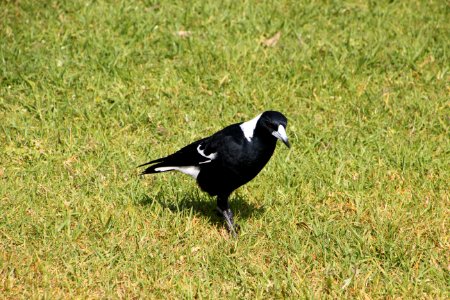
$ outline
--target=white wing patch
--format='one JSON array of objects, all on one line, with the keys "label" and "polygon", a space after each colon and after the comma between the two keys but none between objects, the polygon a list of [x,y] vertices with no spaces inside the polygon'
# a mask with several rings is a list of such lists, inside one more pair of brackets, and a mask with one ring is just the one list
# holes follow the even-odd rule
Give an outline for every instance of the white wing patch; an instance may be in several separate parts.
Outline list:
[{"label": "white wing patch", "polygon": [[213,153],[209,154],[211,155],[207,155],[203,152],[205,151],[200,149],[200,148],[202,145],[200,144],[197,148],[197,152],[204,157],[209,159],[208,161],[200,162],[199,164],[209,163],[210,162],[216,158],[217,156],[217,152]]},{"label": "white wing patch", "polygon": [[188,175],[192,176],[196,180],[200,171],[200,168],[196,166],[169,166],[167,167],[163,167],[155,168],[155,171],[162,172],[174,170],[176,170]]},{"label": "white wing patch", "polygon": [[259,115],[252,119],[248,121],[243,123],[240,125],[241,129],[243,132],[246,139],[250,142],[253,137],[254,132],[256,125],[262,114],[259,114]]}]

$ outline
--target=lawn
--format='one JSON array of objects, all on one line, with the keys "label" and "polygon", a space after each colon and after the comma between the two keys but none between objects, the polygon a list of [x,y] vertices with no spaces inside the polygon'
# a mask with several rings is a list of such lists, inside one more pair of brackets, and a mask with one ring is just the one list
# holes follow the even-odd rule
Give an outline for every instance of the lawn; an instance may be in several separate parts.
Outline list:
[{"label": "lawn", "polygon": [[[0,298],[232,298],[410,298],[449,299],[450,274],[450,80],[449,65],[450,7],[447,1],[152,1],[62,1],[2,0],[0,10]],[[292,144],[291,150],[279,144],[273,157],[259,176],[231,196],[231,205],[241,229],[238,239],[231,238],[214,210],[216,201],[200,191],[190,177],[175,172],[140,178],[136,165],[164,156],[229,124],[247,120],[268,109],[282,111],[289,119],[287,131]]]}]

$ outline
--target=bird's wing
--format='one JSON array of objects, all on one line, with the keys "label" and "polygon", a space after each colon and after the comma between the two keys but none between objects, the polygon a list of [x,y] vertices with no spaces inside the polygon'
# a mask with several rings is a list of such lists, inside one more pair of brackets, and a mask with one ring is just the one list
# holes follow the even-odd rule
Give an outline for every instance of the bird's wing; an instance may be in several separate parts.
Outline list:
[{"label": "bird's wing", "polygon": [[149,162],[139,166],[140,167],[148,165],[152,165],[144,170],[142,174],[147,174],[161,172],[161,170],[172,170],[167,167],[176,167],[199,166],[199,165],[209,163],[217,158],[217,152],[215,148],[214,137],[213,136],[208,138],[202,139],[195,142],[184,147],[178,151],[166,157],[155,160]]}]

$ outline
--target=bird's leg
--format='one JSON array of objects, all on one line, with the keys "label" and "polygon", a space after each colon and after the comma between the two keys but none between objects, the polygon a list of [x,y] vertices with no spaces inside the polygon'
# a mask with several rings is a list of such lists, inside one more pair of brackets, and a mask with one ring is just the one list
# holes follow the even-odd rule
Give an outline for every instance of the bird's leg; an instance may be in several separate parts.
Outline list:
[{"label": "bird's leg", "polygon": [[234,222],[232,210],[229,207],[228,198],[229,194],[225,196],[218,196],[217,201],[217,211],[224,217],[226,226],[227,226],[228,231],[232,234],[233,237],[237,237],[236,226]]}]

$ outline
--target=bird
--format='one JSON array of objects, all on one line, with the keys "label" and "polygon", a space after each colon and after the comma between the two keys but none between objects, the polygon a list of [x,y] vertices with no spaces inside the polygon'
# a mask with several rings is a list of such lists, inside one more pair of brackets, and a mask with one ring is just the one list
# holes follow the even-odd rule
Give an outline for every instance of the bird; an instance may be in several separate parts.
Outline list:
[{"label": "bird", "polygon": [[217,210],[223,217],[227,228],[233,237],[237,236],[237,226],[234,222],[234,216],[229,203],[229,198],[233,191],[252,180],[266,165],[273,154],[279,139],[290,149],[290,143],[286,132],[287,124],[287,118],[281,113],[277,111],[265,111],[248,121],[232,124],[215,133],[210,136],[196,141],[167,156],[142,164],[137,168],[147,166],[140,175],[152,174],[173,171],[178,171],[194,178],[200,188],[211,196],[217,196]]}]

